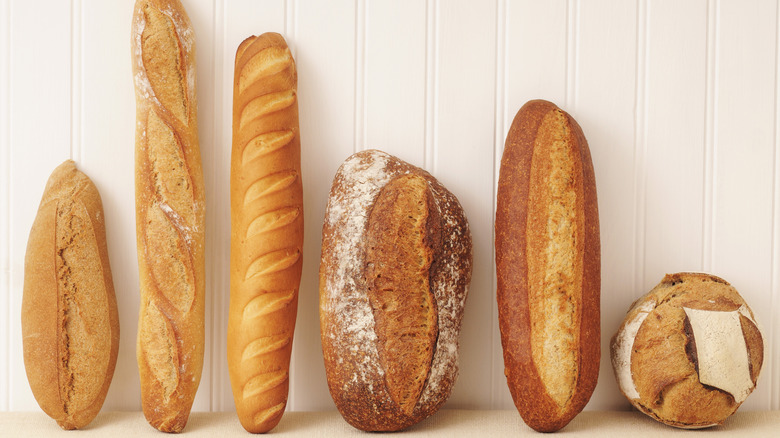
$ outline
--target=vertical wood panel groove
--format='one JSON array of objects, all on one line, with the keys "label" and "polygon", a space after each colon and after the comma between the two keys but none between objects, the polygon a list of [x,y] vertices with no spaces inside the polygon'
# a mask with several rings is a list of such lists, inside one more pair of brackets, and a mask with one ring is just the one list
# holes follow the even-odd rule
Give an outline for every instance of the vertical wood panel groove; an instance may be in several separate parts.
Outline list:
[{"label": "vertical wood panel groove", "polygon": [[365,37],[366,13],[367,3],[360,0],[355,0],[355,59],[354,114],[354,130],[353,153],[357,152],[366,148],[365,139],[365,112],[366,108],[365,95],[365,47],[366,41]]},{"label": "vertical wood panel groove", "polygon": [[[219,348],[213,347],[211,361],[212,378],[211,383],[211,409],[222,411],[227,409],[225,393],[230,388],[224,388],[224,383],[228,378],[227,370],[224,366],[223,356],[226,351],[226,333],[222,330],[227,327],[226,322],[227,308],[224,300],[214,293],[218,290],[226,290],[228,301],[230,292],[229,282],[225,275],[229,270],[229,264],[225,267],[225,260],[229,260],[229,251],[225,248],[227,244],[213,231],[206,236],[212,235],[212,249],[217,256],[214,270],[211,276],[212,306],[212,344]],[[226,111],[224,89],[222,85],[227,80],[232,83],[225,71],[225,56],[228,42],[226,37],[227,21],[226,11],[228,0],[215,0],[213,23],[214,41],[213,50],[214,96],[215,114],[222,114]],[[226,179],[229,183],[229,172],[226,178],[217,178],[220,169],[229,169],[229,162],[223,162],[224,155],[218,147],[213,147],[211,160],[217,188],[224,188]],[[220,144],[225,137],[225,123],[215,123],[214,131],[215,145]],[[217,196],[213,203],[222,206],[227,205],[229,212],[229,202],[223,201],[222,196]],[[214,222],[219,230],[220,221],[225,215],[215,214]],[[232,133],[228,138],[227,147],[231,147]],[[227,119],[217,116],[216,121]],[[221,193],[229,193],[229,184],[226,191]],[[213,212],[221,209],[212,207]]]},{"label": "vertical wood panel groove", "polygon": [[82,94],[82,58],[83,48],[82,43],[83,39],[82,34],[83,30],[82,25],[82,11],[81,0],[71,0],[71,70],[70,97],[71,101],[70,122],[71,135],[70,138],[70,158],[75,161],[80,165],[83,163],[83,149],[81,141],[81,128],[83,119],[81,110]]},{"label": "vertical wood panel groove", "polygon": [[[780,140],[779,136],[780,124],[780,103],[778,83],[780,76],[780,7],[778,7],[775,22],[775,73],[774,78],[775,88],[774,98],[775,120],[773,145],[774,143],[773,198],[772,229],[772,247],[771,264],[772,270],[770,283],[771,307],[774,311],[780,304],[780,250]],[[772,366],[769,382],[770,388],[770,404],[769,409],[775,410],[780,409],[780,349],[777,345],[777,341],[780,337],[780,325],[775,318],[771,318],[767,344],[770,350],[770,362]]]},{"label": "vertical wood panel groove", "polygon": [[708,0],[707,7],[707,44],[705,82],[706,86],[705,107],[704,184],[704,190],[702,240],[702,267],[705,272],[712,272],[713,237],[714,233],[713,227],[715,181],[715,154],[717,113],[716,109],[717,101],[717,22],[718,18],[716,0]]},{"label": "vertical wood panel groove", "polygon": [[637,0],[636,23],[635,87],[634,146],[634,192],[635,196],[634,213],[634,248],[633,275],[635,296],[644,290],[646,233],[646,214],[647,166],[646,158],[647,152],[647,118],[648,54],[649,38],[647,17],[648,5],[646,0]]},{"label": "vertical wood panel groove", "polygon": [[11,170],[10,161],[11,157],[10,132],[11,125],[10,90],[10,78],[11,24],[10,17],[11,11],[10,0],[4,0],[2,4],[3,14],[0,39],[0,106],[0,151],[0,174],[0,211],[3,216],[0,220],[0,245],[2,245],[2,261],[0,265],[0,293],[3,297],[2,321],[4,334],[1,344],[0,359],[3,363],[0,374],[0,381],[6,389],[0,395],[0,411],[7,411],[10,406],[10,380],[11,358],[10,350],[11,320],[9,313],[11,304],[11,247],[10,243],[11,227],[10,201],[11,193]]},{"label": "vertical wood panel groove", "polygon": [[[506,0],[498,0],[496,12],[495,86],[494,91],[494,136],[493,159],[493,180],[491,196],[491,215],[495,219],[497,188],[503,145],[505,127],[504,120],[506,109],[506,88],[505,84],[506,76]],[[491,332],[491,345],[490,380],[491,384],[490,397],[491,409],[496,409],[498,402],[498,386],[495,382],[500,379],[493,374],[498,370],[503,370],[503,363],[496,364],[497,350],[500,345],[500,332],[494,328],[498,326],[497,302],[496,300],[497,286],[496,271],[493,267],[491,274],[491,293],[492,297],[491,314],[491,324],[494,329]],[[495,267],[495,251],[491,251],[491,266]],[[492,241],[495,241],[495,228],[491,227]]]},{"label": "vertical wood panel groove", "polygon": [[297,0],[285,0],[285,37],[293,55],[294,58],[296,54],[295,45],[295,28],[297,9]]},{"label": "vertical wood panel groove", "polygon": [[577,59],[578,32],[579,8],[579,0],[567,0],[566,7],[566,56],[565,67],[566,71],[565,98],[565,104],[567,111],[571,111],[576,105]]},{"label": "vertical wood panel groove", "polygon": [[[216,278],[217,274],[216,270],[212,270],[211,275],[206,277],[206,288],[208,295],[208,300],[209,307],[207,311],[208,315],[207,318],[210,323],[209,336],[207,340],[212,347],[211,349],[212,355],[208,358],[210,374],[208,379],[209,385],[209,412],[215,411],[217,403],[216,396],[218,384],[216,379],[220,376],[216,371],[217,364],[215,358],[217,355],[213,353],[220,350],[213,348],[218,345],[216,328],[217,326],[216,313],[215,309],[217,305],[216,292]],[[219,0],[215,0],[212,4],[212,41],[219,41],[217,34],[217,15]],[[221,63],[217,62],[217,52],[219,45],[215,43],[212,46],[212,69],[216,78],[218,67]],[[216,148],[212,148],[209,161],[211,163],[212,175],[216,175]],[[215,241],[213,233],[206,232],[206,247],[212,250],[213,253]],[[215,86],[213,90],[214,103],[217,107],[220,101],[217,96],[219,87]],[[211,140],[213,144],[219,144],[216,125]],[[212,217],[211,223],[215,223],[213,214],[211,214],[207,204],[206,215],[207,223]]]},{"label": "vertical wood panel groove", "polygon": [[438,28],[437,24],[438,0],[426,0],[426,51],[425,56],[426,60],[425,101],[425,108],[424,147],[425,153],[422,167],[430,172],[434,172],[436,132],[437,125],[436,120],[437,92],[436,94],[438,55],[437,45],[438,37]]}]

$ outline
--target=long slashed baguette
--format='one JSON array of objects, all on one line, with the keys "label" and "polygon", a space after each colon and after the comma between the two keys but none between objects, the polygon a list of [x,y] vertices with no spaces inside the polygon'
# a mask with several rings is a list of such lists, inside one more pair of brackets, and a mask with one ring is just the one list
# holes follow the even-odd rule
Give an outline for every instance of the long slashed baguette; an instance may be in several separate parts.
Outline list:
[{"label": "long slashed baguette", "polygon": [[289,368],[302,265],[303,223],[303,200],[300,161],[300,149],[296,87],[297,79],[294,61],[283,37],[274,32],[247,39],[237,48],[234,77],[233,140],[231,165],[231,285],[227,348],[228,366],[237,412],[242,425],[247,431],[257,433],[270,431],[279,422],[286,405],[289,382]]},{"label": "long slashed baguette", "polygon": [[535,100],[527,103],[519,110],[508,133],[500,170],[495,228],[498,309],[507,381],[516,406],[525,422],[535,430],[549,432],[563,428],[587,403],[597,382],[600,354],[600,241],[595,179],[587,142],[577,121],[549,101]]},{"label": "long slashed baguette", "polygon": [[191,24],[179,0],[137,0],[135,7],[132,29],[133,67],[137,108],[136,139],[136,209],[137,243],[141,293],[137,353],[144,413],[150,424],[161,431],[179,432],[185,427],[200,380],[204,350],[205,263],[204,258],[204,188],[197,132],[197,103],[195,85],[195,49]]},{"label": "long slashed baguette", "polygon": [[91,422],[103,404],[115,369],[119,340],[119,325],[116,301],[106,243],[104,217],[100,195],[91,180],[76,168],[72,161],[67,161],[55,169],[49,179],[30,233],[25,259],[24,290],[22,305],[22,326],[25,367],[32,392],[41,408],[64,429],[79,429]]}]

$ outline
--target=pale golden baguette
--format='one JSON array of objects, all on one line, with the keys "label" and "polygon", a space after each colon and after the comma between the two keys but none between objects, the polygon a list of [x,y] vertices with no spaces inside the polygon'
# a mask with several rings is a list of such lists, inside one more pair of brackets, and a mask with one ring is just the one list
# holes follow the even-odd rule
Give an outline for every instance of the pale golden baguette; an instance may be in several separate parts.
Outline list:
[{"label": "pale golden baguette", "polygon": [[22,305],[22,329],[25,367],[32,392],[41,408],[64,429],[79,429],[89,424],[99,411],[105,399],[115,369],[119,340],[119,325],[116,301],[106,243],[104,217],[100,195],[91,180],[76,168],[72,161],[66,161],[55,169],[49,179],[30,233],[25,259],[24,290]]},{"label": "pale golden baguette", "polygon": [[136,209],[137,243],[141,293],[137,353],[144,413],[150,424],[161,431],[178,432],[184,428],[200,381],[204,350],[205,265],[204,260],[204,189],[197,130],[197,102],[195,86],[195,50],[192,26],[179,0],[138,0],[135,6],[132,29],[133,64],[137,109],[136,138]]},{"label": "pale golden baguette", "polygon": [[289,382],[289,368],[302,264],[303,224],[303,203],[295,64],[284,38],[274,32],[246,39],[237,49],[234,75],[233,140],[231,164],[231,277],[227,348],[228,367],[238,416],[243,427],[249,432],[258,433],[270,431],[278,423],[286,406]]}]

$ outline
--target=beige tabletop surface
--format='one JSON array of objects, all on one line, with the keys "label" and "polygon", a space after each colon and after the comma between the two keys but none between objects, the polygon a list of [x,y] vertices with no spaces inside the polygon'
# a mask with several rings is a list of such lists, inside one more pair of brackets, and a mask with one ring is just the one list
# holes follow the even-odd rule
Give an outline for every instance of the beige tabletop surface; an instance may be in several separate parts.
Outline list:
[{"label": "beige tabletop surface", "polygon": [[[577,416],[567,427],[555,434],[567,437],[654,437],[708,434],[724,434],[730,437],[780,437],[780,411],[738,412],[727,420],[722,426],[696,431],[679,430],[661,424],[638,412],[586,411]],[[149,426],[140,412],[101,412],[86,429],[78,431],[63,431],[49,418],[41,412],[1,412],[0,417],[0,437],[34,437],[65,436],[69,438],[104,437],[114,438],[127,437],[161,437],[165,436]],[[473,436],[506,437],[528,436],[537,434],[523,423],[516,411],[445,410],[399,434],[405,437],[466,437]],[[288,412],[270,435],[308,438],[362,436],[368,435],[351,427],[335,411],[325,412]],[[234,413],[215,413],[197,412],[192,414],[183,435],[187,437],[208,437],[249,436],[241,427]],[[381,434],[382,437],[396,434]]]}]

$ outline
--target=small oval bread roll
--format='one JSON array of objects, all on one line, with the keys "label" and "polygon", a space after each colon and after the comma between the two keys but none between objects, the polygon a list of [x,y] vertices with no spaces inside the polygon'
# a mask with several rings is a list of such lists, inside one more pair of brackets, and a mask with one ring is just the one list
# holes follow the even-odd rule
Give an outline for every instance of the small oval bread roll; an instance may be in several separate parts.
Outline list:
[{"label": "small oval bread roll", "polygon": [[708,274],[694,273],[680,273],[665,276],[661,283],[633,304],[611,344],[612,363],[621,391],[636,408],[657,420],[671,426],[693,429],[719,425],[734,412],[754,389],[763,362],[764,350],[764,339],[756,324],[753,312],[735,289],[723,279]]},{"label": "small oval bread roll", "polygon": [[30,234],[25,258],[24,289],[22,304],[22,325],[24,361],[30,387],[40,407],[64,429],[79,429],[89,424],[99,411],[105,399],[115,369],[119,340],[119,325],[116,301],[106,243],[104,217],[100,195],[92,181],[69,160],[56,168],[49,179]]}]

